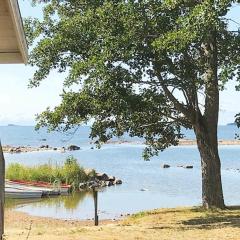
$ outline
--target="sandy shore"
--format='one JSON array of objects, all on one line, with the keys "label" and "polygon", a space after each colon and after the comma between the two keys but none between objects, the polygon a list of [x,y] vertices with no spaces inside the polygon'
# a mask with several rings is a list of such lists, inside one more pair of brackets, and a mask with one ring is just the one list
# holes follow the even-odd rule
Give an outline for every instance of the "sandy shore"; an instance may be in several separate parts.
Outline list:
[{"label": "sandy shore", "polygon": [[205,212],[198,208],[179,208],[175,209],[163,209],[140,213],[120,221],[102,221],[98,227],[93,226],[92,221],[67,221],[38,217],[34,217],[21,213],[10,210],[6,210],[5,221],[5,230],[6,240],[25,240],[29,239],[34,240],[160,240],[191,240],[195,239],[200,240],[238,240],[240,235],[240,209],[209,212]]}]

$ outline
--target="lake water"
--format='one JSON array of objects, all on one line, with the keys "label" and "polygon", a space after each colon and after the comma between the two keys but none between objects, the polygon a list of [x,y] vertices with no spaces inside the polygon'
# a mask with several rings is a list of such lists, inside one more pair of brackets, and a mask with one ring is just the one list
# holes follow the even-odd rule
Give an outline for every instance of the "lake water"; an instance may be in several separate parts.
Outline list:
[{"label": "lake water", "polygon": [[[172,147],[161,153],[149,161],[144,161],[141,157],[144,146],[135,144],[106,145],[99,149],[92,149],[88,139],[89,127],[81,127],[74,136],[59,134],[61,133],[48,134],[44,131],[37,133],[33,131],[33,127],[0,127],[0,134],[3,144],[38,146],[42,144],[48,144],[52,146],[65,146],[71,144],[76,144],[81,146],[82,150],[78,151],[61,153],[54,151],[13,154],[5,154],[6,164],[14,162],[19,162],[28,165],[35,165],[49,162],[62,164],[69,155],[76,157],[81,165],[88,168],[93,168],[100,172],[105,172],[123,180],[122,186],[116,186],[103,189],[98,196],[99,202],[99,219],[106,219],[118,218],[123,214],[132,213],[144,210],[165,207],[188,206],[197,205],[201,204],[201,176],[199,154],[195,146],[186,146]],[[71,196],[47,199],[31,202],[19,202],[13,207],[17,210],[38,216],[44,216],[65,219],[90,219],[94,216],[93,212],[94,208],[92,194],[90,193],[77,193]],[[240,172],[236,169],[240,169],[240,146],[220,146],[220,154],[222,161],[222,173],[224,194],[226,204],[231,205],[240,205]],[[237,130],[235,126],[221,126],[219,129],[219,139],[233,139]],[[179,168],[178,165],[193,165],[193,169],[189,169]],[[192,131],[186,131],[186,138],[194,138]],[[164,169],[160,166],[165,163],[172,166],[168,169]],[[41,141],[45,137],[47,141]],[[148,191],[140,191],[144,189]]]}]

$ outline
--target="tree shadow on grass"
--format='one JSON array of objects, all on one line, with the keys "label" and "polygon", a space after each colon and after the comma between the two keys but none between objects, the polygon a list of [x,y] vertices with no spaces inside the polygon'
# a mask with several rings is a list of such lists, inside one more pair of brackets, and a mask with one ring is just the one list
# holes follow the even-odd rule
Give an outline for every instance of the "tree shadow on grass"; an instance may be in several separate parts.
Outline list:
[{"label": "tree shadow on grass", "polygon": [[[227,207],[227,210],[223,211],[220,210],[206,211],[204,216],[198,217],[184,221],[180,222],[183,226],[183,228],[187,228],[189,229],[193,228],[198,229],[210,229],[217,228],[222,227],[220,228],[227,227],[235,227],[240,228],[240,206],[230,206],[232,207]],[[201,211],[198,209],[196,209],[196,211]]]}]

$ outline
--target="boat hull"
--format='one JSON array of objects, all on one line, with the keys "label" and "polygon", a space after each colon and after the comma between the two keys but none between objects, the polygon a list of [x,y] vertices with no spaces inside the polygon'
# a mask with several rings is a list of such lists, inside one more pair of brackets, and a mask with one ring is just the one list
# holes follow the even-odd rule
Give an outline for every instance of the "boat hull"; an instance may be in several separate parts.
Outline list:
[{"label": "boat hull", "polygon": [[41,198],[42,196],[42,192],[40,191],[22,190],[10,188],[5,188],[5,197],[8,198],[14,199],[18,199]]},{"label": "boat hull", "polygon": [[22,199],[33,198],[38,198],[52,196],[63,195],[67,195],[69,192],[69,187],[67,186],[61,186],[57,189],[54,188],[49,185],[51,184],[46,184],[33,182],[33,184],[30,183],[32,182],[26,182],[25,185],[23,181],[12,181],[6,180],[5,189],[5,194],[6,198]]}]

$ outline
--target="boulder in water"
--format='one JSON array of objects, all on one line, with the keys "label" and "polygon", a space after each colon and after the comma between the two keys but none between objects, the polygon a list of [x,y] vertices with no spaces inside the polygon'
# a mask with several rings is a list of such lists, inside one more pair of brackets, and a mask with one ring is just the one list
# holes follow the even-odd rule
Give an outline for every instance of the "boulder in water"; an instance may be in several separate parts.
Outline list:
[{"label": "boulder in water", "polygon": [[114,185],[113,181],[108,181],[107,187],[108,186],[113,186]]},{"label": "boulder in water", "polygon": [[170,168],[170,165],[166,164],[164,164],[163,163],[162,168]]},{"label": "boulder in water", "polygon": [[118,179],[116,181],[117,186],[118,185],[122,184],[122,180]]},{"label": "boulder in water", "polygon": [[43,149],[44,148],[49,148],[49,145],[41,145],[39,148]]},{"label": "boulder in water", "polygon": [[191,165],[187,165],[183,167],[186,169],[192,169],[194,167]]},{"label": "boulder in water", "polygon": [[116,176],[109,176],[108,180],[112,182],[114,182],[116,178],[114,177]]},{"label": "boulder in water", "polygon": [[105,173],[97,173],[96,176],[97,179],[101,181],[109,181],[109,176]]},{"label": "boulder in water", "polygon": [[73,151],[80,150],[80,147],[75,145],[70,145],[70,147],[69,145],[67,149],[70,151]]}]

